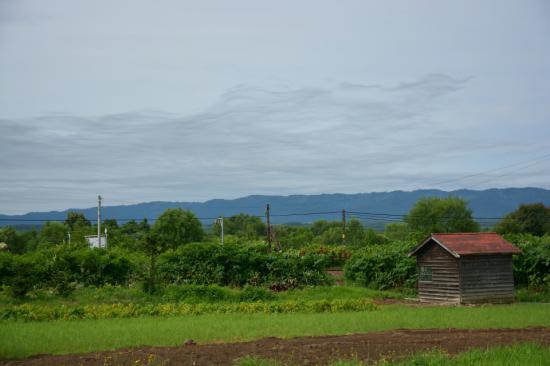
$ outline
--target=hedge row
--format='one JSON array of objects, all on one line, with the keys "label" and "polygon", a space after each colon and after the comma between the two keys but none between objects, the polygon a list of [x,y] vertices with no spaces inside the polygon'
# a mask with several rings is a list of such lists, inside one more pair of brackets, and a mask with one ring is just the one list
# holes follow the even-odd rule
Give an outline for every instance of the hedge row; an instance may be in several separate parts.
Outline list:
[{"label": "hedge row", "polygon": [[[265,247],[205,244],[190,244],[166,252],[157,257],[156,276],[163,285],[178,284],[236,286],[241,287],[247,285],[268,287],[275,291],[302,286],[330,284],[331,280],[325,270],[328,264],[328,256],[316,253],[300,253],[296,251],[277,253],[267,253]],[[62,295],[68,294],[77,286],[125,285],[143,281],[148,275],[148,258],[142,253],[133,253],[123,249],[105,249],[73,248],[61,246],[35,252],[18,255],[7,253],[0,253],[0,286],[7,287],[14,297],[22,297],[34,289],[52,288]]]},{"label": "hedge row", "polygon": [[213,313],[220,314],[229,314],[238,313],[249,314],[262,313],[266,314],[281,313],[311,313],[334,312],[367,311],[373,311],[379,308],[369,300],[359,299],[348,299],[346,300],[337,300],[270,302],[249,302],[218,304],[213,303],[191,304],[184,303],[150,304],[106,304],[75,306],[57,305],[59,306],[26,304],[4,307],[0,307],[0,320],[9,320],[37,321],[60,320],[95,319],[126,318],[149,316],[166,316],[197,315]]},{"label": "hedge row", "polygon": [[233,245],[195,244],[190,244],[165,253],[159,257],[158,264],[159,277],[164,283],[183,284],[196,284],[203,285],[214,284],[230,286],[259,285],[269,286],[273,290],[283,290],[298,286],[321,285],[330,283],[330,279],[325,270],[329,262],[326,255],[314,253],[300,253],[296,251],[277,253],[266,253],[264,247],[245,247]]},{"label": "hedge row", "polygon": [[24,296],[28,292],[37,288],[53,288],[60,294],[68,294],[75,285],[92,286],[100,287],[107,284],[114,285],[126,285],[132,280],[137,268],[137,262],[129,253],[118,251],[108,251],[104,249],[93,250],[86,248],[82,249],[60,246],[54,248],[18,255],[14,255],[10,253],[0,253],[0,286],[8,287],[11,293],[16,297]]}]

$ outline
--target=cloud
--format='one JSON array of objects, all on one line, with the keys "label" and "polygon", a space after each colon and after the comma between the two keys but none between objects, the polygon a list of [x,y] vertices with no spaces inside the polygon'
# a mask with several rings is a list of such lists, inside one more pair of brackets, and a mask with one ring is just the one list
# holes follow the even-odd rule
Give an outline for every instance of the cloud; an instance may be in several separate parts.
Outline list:
[{"label": "cloud", "polygon": [[59,208],[91,204],[96,193],[124,200],[140,201],[160,199],[194,201],[220,197],[234,197],[251,194],[275,194],[367,191],[405,188],[413,181],[426,176],[430,169],[438,169],[435,160],[463,151],[465,146],[474,146],[477,140],[441,113],[451,97],[467,86],[468,81],[438,74],[393,86],[365,85],[346,83],[317,86],[281,86],[270,88],[244,84],[229,89],[201,113],[185,116],[156,111],[144,111],[89,117],[58,114],[18,120],[0,120],[0,164],[4,171],[0,179],[0,204],[8,211],[21,211],[40,208]]}]

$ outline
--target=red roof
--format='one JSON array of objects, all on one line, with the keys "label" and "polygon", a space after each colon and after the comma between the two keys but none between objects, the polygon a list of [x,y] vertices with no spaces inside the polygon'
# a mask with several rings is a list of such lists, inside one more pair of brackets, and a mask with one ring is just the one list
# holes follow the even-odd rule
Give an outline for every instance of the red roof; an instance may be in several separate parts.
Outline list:
[{"label": "red roof", "polygon": [[458,258],[462,255],[483,254],[520,254],[521,250],[507,241],[498,234],[490,232],[485,232],[481,233],[439,233],[433,234],[429,237],[409,255],[415,254],[419,249],[432,240],[448,251],[454,256]]}]

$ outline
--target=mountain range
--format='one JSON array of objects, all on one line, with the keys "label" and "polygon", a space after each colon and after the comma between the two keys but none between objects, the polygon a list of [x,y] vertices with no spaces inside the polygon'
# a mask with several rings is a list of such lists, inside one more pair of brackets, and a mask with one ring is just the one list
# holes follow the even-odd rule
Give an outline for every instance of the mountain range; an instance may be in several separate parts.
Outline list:
[{"label": "mountain range", "polygon": [[[482,222],[490,223],[516,209],[519,204],[540,202],[550,206],[550,190],[539,188],[507,188],[503,189],[471,190],[466,189],[453,191],[431,190],[402,191],[344,194],[292,195],[287,196],[267,195],[253,195],[235,199],[215,199],[204,202],[148,202],[130,205],[106,206],[102,208],[102,219],[117,219],[121,224],[131,219],[141,220],[145,218],[153,222],[167,208],[183,208],[193,211],[205,224],[212,223],[215,218],[221,215],[227,217],[235,214],[242,213],[261,216],[265,216],[266,204],[270,204],[271,219],[273,223],[309,223],[319,219],[336,220],[341,219],[341,210],[345,209],[351,216],[361,218],[364,223],[379,227],[382,222],[398,221],[411,209],[417,200],[423,197],[442,197],[455,196],[466,200],[473,212],[474,216]],[[20,227],[33,225],[38,226],[49,220],[65,220],[68,211],[82,212],[89,220],[97,219],[97,207],[45,212],[32,212],[20,215],[0,215],[0,226],[12,225]],[[290,215],[296,213],[308,215]],[[353,214],[358,211],[363,214]]]}]

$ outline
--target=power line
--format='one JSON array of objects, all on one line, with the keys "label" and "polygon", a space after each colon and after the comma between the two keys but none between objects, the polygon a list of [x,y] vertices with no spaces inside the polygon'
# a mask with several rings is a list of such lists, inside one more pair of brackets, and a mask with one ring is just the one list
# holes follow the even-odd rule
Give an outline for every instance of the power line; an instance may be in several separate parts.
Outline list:
[{"label": "power line", "polygon": [[[488,170],[482,171],[464,176],[440,181],[430,184],[431,186],[435,186],[454,182],[479,176],[486,175],[490,173],[510,168],[523,165],[527,163],[533,165],[545,160],[550,159],[550,154],[547,154],[530,159],[496,168]],[[477,184],[477,185],[485,183],[486,181],[482,182]]]},{"label": "power line", "polygon": [[307,216],[314,215],[333,214],[338,214],[342,212],[340,211],[326,211],[324,212],[315,212],[297,213],[277,214],[271,214],[272,217],[277,216],[277,217],[296,216]]},{"label": "power line", "polygon": [[[411,217],[422,217],[419,215],[397,214],[378,213],[372,212],[364,212],[350,211],[350,213],[361,215],[379,216],[384,217],[396,217],[400,218]],[[501,220],[505,217],[472,217],[473,219],[480,220]],[[439,218],[455,218],[455,216],[442,216]]]},{"label": "power line", "polygon": [[[423,216],[415,215],[401,214],[377,212],[357,211],[351,211],[345,211],[350,214],[350,217],[354,216],[362,219],[388,221],[402,221],[407,217],[421,217]],[[341,214],[342,211],[316,211],[314,212],[297,212],[278,214],[270,214],[271,217],[313,216],[320,215]],[[0,222],[62,222],[66,221],[65,219],[33,218],[34,219],[18,218],[0,218]],[[155,221],[159,218],[150,218],[146,217],[140,218],[120,218],[106,217],[101,221],[111,220],[115,220],[119,222],[138,221],[146,220],[149,221]],[[506,217],[472,217],[472,219],[480,221],[501,220]],[[198,217],[196,218],[203,221],[212,220],[217,220],[219,216],[214,217]],[[264,215],[246,215],[250,217],[264,218]],[[451,219],[456,218],[453,216],[442,216],[443,219]],[[99,219],[86,219],[91,222],[97,222]]]}]

